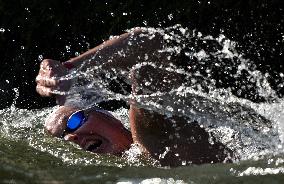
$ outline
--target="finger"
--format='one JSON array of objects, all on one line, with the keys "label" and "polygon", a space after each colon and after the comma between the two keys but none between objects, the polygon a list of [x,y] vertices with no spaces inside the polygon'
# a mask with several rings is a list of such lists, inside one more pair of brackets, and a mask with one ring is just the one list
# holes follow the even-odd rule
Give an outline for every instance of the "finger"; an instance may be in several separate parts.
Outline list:
[{"label": "finger", "polygon": [[58,61],[50,59],[45,59],[41,62],[40,67],[40,68],[47,69],[50,67],[52,68],[57,66],[55,65],[59,62]]},{"label": "finger", "polygon": [[45,96],[49,97],[53,95],[52,90],[52,88],[39,85],[36,86],[36,90],[41,96]]},{"label": "finger", "polygon": [[52,68],[52,64],[50,60],[43,60],[40,65],[40,71],[45,72],[51,71],[53,67]]},{"label": "finger", "polygon": [[36,78],[36,82],[39,83],[43,83],[44,81],[45,80],[50,79],[55,76],[52,75],[54,75],[54,71],[52,70],[48,70],[41,68],[40,68],[39,72]]},{"label": "finger", "polygon": [[62,64],[58,61],[49,59],[46,59],[42,61],[40,65],[40,72],[38,73],[44,73],[46,75],[51,77],[56,75],[60,73],[63,73],[62,68],[64,68]]},{"label": "finger", "polygon": [[39,75],[36,77],[36,83],[39,85],[47,87],[55,87],[59,85],[60,84],[60,80],[58,79],[48,77]]}]

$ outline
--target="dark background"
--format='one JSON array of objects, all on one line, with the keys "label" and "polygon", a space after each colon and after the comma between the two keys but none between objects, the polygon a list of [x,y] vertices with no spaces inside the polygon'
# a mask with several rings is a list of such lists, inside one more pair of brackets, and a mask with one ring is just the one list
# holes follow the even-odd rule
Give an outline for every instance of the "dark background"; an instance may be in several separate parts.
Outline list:
[{"label": "dark background", "polygon": [[[20,108],[39,108],[54,105],[54,100],[49,98],[42,98],[36,94],[34,81],[37,74],[41,58],[50,58],[62,61],[75,56],[75,52],[81,53],[107,39],[111,35],[121,34],[125,29],[137,26],[165,27],[180,24],[191,29],[196,29],[206,35],[216,36],[222,33],[232,40],[237,41],[238,50],[243,53],[245,58],[249,58],[255,63],[255,67],[264,73],[270,73],[270,84],[281,98],[284,93],[282,85],[284,79],[278,73],[283,72],[284,28],[284,15],[282,0],[217,0],[213,1],[203,0],[178,0],[174,1],[166,0],[153,0],[149,1],[135,0],[120,1],[108,0],[47,0],[0,0],[0,28],[6,29],[0,33],[0,109],[10,106],[16,98],[15,105]],[[221,71],[215,71],[212,77],[221,78],[216,85],[222,87],[234,86],[234,90],[246,85],[245,90],[235,95],[257,102],[267,100],[262,98],[255,92],[254,85],[250,85],[241,78],[235,79]],[[14,88],[19,89],[19,97],[15,98]],[[247,74],[243,73],[244,80]]]}]

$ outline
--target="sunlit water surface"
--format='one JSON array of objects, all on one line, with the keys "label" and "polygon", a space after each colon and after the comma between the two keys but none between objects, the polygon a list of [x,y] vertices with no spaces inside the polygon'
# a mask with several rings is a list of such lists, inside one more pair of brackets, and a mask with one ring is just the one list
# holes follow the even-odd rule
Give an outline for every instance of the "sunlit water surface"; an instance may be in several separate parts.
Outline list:
[{"label": "sunlit water surface", "polygon": [[[191,120],[195,120],[216,138],[235,152],[236,158],[235,162],[230,164],[218,164],[190,165],[173,168],[160,167],[158,163],[151,160],[146,160],[139,157],[139,150],[134,146],[120,158],[108,155],[100,155],[84,151],[74,144],[50,136],[44,132],[44,121],[57,107],[32,110],[18,109],[13,105],[9,108],[0,111],[0,183],[230,183],[282,183],[284,179],[284,156],[283,152],[284,112],[284,100],[278,99],[267,81],[267,76],[250,67],[252,62],[242,58],[235,48],[236,43],[228,39],[223,34],[216,38],[198,33],[176,25],[167,32],[157,29],[151,29],[163,34],[165,40],[174,40],[178,43],[175,47],[167,48],[162,51],[177,54],[183,49],[188,49],[186,56],[190,59],[194,58],[207,66],[211,56],[216,59],[212,65],[216,66],[227,67],[234,63],[235,72],[221,68],[226,72],[231,71],[233,77],[238,77],[243,69],[249,74],[250,80],[255,80],[257,92],[269,101],[264,103],[254,103],[248,100],[236,97],[232,93],[230,88],[214,88],[215,81],[210,74],[211,70],[206,70],[205,75],[200,69],[190,72],[177,68],[165,68],[168,70],[183,73],[191,80],[190,84],[186,83],[165,93],[157,92],[147,95],[135,96],[141,106],[164,114],[168,116],[177,115],[189,117]],[[99,67],[85,72],[73,71],[67,78],[86,81],[78,85],[74,85],[68,96],[67,103],[79,106],[86,106],[104,99],[121,99],[127,101],[133,97],[129,94],[118,94],[107,89],[105,81],[93,74]],[[205,42],[213,42],[219,46],[215,51],[207,52],[202,49],[196,50],[192,46],[182,43],[194,40]],[[128,109],[122,108],[111,112],[125,124],[129,128]],[[116,71],[115,75],[105,72],[106,76],[112,79],[116,76],[128,76],[129,71]],[[89,96],[88,100],[80,100],[82,95]],[[147,56],[145,56],[146,65],[156,65],[146,60]],[[143,63],[138,63],[135,68],[143,67]],[[171,32],[173,28],[179,33]],[[203,86],[207,86],[205,91]]]}]

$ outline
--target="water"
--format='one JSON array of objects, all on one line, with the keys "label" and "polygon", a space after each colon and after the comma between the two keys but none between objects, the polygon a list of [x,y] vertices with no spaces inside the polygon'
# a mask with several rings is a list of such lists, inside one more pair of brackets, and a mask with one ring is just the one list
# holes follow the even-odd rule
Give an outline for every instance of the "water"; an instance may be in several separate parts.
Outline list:
[{"label": "water", "polygon": [[[235,48],[236,43],[221,35],[215,38],[211,36],[204,36],[200,33],[177,25],[167,30],[157,29],[150,30],[164,34],[164,39],[176,42],[175,47],[168,47],[160,52],[170,52],[173,56],[185,49],[185,57],[197,62],[190,62],[189,70],[170,65],[162,70],[172,71],[183,74],[190,80],[174,88],[168,92],[153,92],[149,94],[136,96],[140,105],[144,107],[170,116],[175,115],[186,116],[193,120],[197,120],[208,132],[235,152],[237,158],[233,163],[227,164],[222,163],[216,164],[192,165],[173,168],[161,167],[153,160],[147,160],[139,157],[139,150],[134,146],[120,158],[108,155],[99,155],[82,150],[76,145],[50,136],[44,132],[44,121],[56,107],[33,110],[18,109],[14,105],[0,111],[0,183],[228,183],[233,181],[237,183],[284,183],[284,156],[283,152],[284,130],[284,100],[278,98],[268,82],[268,74],[263,74],[254,67],[253,61],[245,59]],[[68,96],[67,103],[79,106],[85,106],[107,99],[121,99],[127,101],[133,97],[128,93],[116,93],[108,89],[106,80],[94,72],[102,69],[102,65],[83,72],[74,71],[67,77],[79,81],[81,85],[74,85]],[[248,74],[247,83],[240,88],[228,87],[218,87],[218,81],[215,76],[216,69],[220,68],[225,76],[229,76],[237,81],[244,71]],[[258,96],[267,100],[262,103],[255,103],[237,96],[244,93],[252,83]],[[112,112],[116,117],[122,120],[126,127],[130,127],[126,108],[122,108]],[[115,71],[115,75],[109,71],[100,70],[105,73],[104,78],[113,79],[117,76],[127,77],[130,71],[120,70]],[[156,63],[146,62],[135,65],[136,70],[146,65],[157,67]],[[197,47],[200,41],[205,45],[211,45],[212,50]],[[89,97],[82,101],[82,96]],[[147,61],[146,54],[143,61]]]}]

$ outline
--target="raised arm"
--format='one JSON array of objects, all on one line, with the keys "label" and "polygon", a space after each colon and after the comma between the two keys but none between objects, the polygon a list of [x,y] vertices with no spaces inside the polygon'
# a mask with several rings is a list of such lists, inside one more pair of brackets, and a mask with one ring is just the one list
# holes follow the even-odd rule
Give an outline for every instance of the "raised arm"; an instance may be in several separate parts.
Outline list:
[{"label": "raised arm", "polygon": [[[47,59],[42,61],[39,73],[36,79],[37,85],[37,92],[43,96],[52,96],[54,88],[55,90],[64,92],[69,90],[71,81],[59,79],[62,76],[68,74],[68,69],[75,68],[83,70],[96,66],[100,66],[104,70],[125,70],[129,71],[134,65],[146,60],[147,61],[162,63],[166,57],[166,53],[159,51],[164,48],[163,35],[154,31],[150,31],[145,28],[137,28],[104,42],[98,46],[84,53],[79,56],[62,63],[58,61]],[[61,95],[57,95],[57,100],[59,104],[63,104],[64,100]]]},{"label": "raised arm", "polygon": [[129,69],[129,68],[145,59],[146,56],[149,61],[157,61],[157,59],[153,60],[153,58],[165,58],[165,53],[158,52],[164,48],[163,36],[156,32],[151,32],[146,29],[136,28],[131,31],[123,34],[119,36],[116,36],[111,39],[104,42],[98,46],[84,53],[77,57],[72,58],[64,63],[65,66],[70,67],[76,67],[80,66],[84,61],[87,67],[99,65],[103,65],[104,69],[114,68],[117,69]]}]

